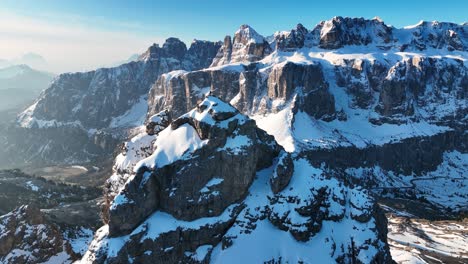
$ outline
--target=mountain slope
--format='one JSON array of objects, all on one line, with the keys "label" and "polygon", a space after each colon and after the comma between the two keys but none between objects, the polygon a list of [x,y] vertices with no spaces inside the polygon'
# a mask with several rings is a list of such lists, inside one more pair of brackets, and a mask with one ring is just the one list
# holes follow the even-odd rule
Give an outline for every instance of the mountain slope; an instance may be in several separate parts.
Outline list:
[{"label": "mountain slope", "polygon": [[[231,106],[212,96],[208,96],[193,110],[175,120],[155,137],[153,154],[137,163],[132,174],[109,203],[107,225],[100,229],[82,261],[86,263],[120,263],[127,262],[150,263],[172,263],[178,261],[201,263],[207,262],[222,263],[238,262],[240,257],[249,262],[300,260],[306,262],[318,259],[325,261],[347,261],[354,258],[364,262],[376,261],[381,263],[392,262],[386,243],[386,219],[363,189],[355,188],[311,165],[308,161],[282,151],[278,160],[273,158],[278,155],[280,148],[265,132],[257,128],[254,121],[240,114]],[[287,248],[295,249],[289,253],[283,251]]]},{"label": "mountain slope", "polygon": [[[209,66],[219,47],[219,43],[195,40],[188,50],[184,43],[175,38],[169,38],[161,48],[156,43],[137,61],[128,63],[114,68],[102,68],[95,71],[80,73],[67,73],[59,75],[46,91],[42,93],[33,105],[20,114],[18,118],[18,125],[5,126],[0,128],[7,139],[2,142],[4,151],[0,152],[0,167],[12,164],[60,164],[67,163],[88,162],[98,157],[109,159],[117,145],[130,134],[133,127],[142,124],[146,110],[146,96],[151,86],[162,73],[182,68],[188,70],[192,70]],[[69,141],[69,135],[75,135],[75,140]],[[12,156],[10,149],[17,149]]]},{"label": "mountain slope", "polygon": [[[159,262],[226,263],[240,256],[260,262],[302,261],[383,263],[392,261],[390,253],[399,254],[396,260],[403,262],[421,253],[402,254],[398,244],[387,244],[387,221],[378,204],[391,211],[404,207],[408,214],[424,219],[455,221],[466,217],[467,133],[468,112],[467,25],[439,22],[425,22],[398,30],[378,19],[336,17],[319,23],[311,31],[300,24],[293,30],[277,32],[267,39],[247,25],[242,25],[233,38],[226,37],[224,43],[207,44],[192,57],[176,39],[168,39],[162,48],[153,46],[139,58],[141,64],[163,59],[169,65],[150,81],[142,78],[147,91],[123,97],[124,107],[116,107],[115,87],[108,89],[104,82],[84,86],[82,97],[94,98],[89,107],[83,107],[71,96],[60,97],[70,86],[52,89],[31,108],[20,116],[22,139],[27,146],[19,145],[17,152],[32,150],[42,159],[57,162],[87,159],[96,163],[110,153],[122,138],[131,137],[115,160],[113,172],[105,186],[106,207],[103,216],[105,224],[97,233],[82,261],[92,263]],[[28,133],[49,133],[60,129],[62,133],[81,133],[82,140],[70,142],[67,137],[57,136],[52,140],[32,144],[25,139]],[[103,91],[104,104],[93,96],[93,89]],[[62,106],[50,98],[65,98],[72,103]],[[91,111],[102,113],[91,117],[84,116]],[[206,50],[213,51],[211,57],[204,56]],[[93,144],[83,146],[93,136]],[[94,71],[92,78],[102,79]]]}]

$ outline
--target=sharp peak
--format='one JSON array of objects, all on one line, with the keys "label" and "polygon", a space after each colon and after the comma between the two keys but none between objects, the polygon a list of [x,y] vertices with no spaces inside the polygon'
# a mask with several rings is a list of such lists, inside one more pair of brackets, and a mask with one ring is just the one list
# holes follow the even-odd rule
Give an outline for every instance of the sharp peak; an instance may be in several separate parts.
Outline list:
[{"label": "sharp peak", "polygon": [[246,24],[243,24],[239,26],[239,29],[243,30],[244,29],[253,29],[250,25]]},{"label": "sharp peak", "polygon": [[236,33],[243,31],[244,32],[248,31],[251,34],[258,34],[260,35],[253,27],[247,24],[242,24],[241,26],[240,24],[238,31],[237,29]]}]

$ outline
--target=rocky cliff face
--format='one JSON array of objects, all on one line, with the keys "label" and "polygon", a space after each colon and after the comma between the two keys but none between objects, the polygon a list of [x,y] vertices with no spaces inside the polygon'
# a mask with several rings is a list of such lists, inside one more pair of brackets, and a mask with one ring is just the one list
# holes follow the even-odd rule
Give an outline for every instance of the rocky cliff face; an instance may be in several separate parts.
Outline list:
[{"label": "rocky cliff face", "polygon": [[[243,26],[222,44],[197,42],[192,52],[175,39],[169,39],[163,47],[153,46],[141,58],[142,63],[166,60],[168,66],[148,87],[148,98],[142,100],[144,107],[113,118],[107,125],[120,124],[115,130],[99,130],[116,132],[125,124],[134,124],[133,133],[137,135],[126,143],[115,161],[114,172],[105,185],[104,226],[98,231],[82,262],[89,263],[175,263],[228,263],[234,261],[258,262],[383,263],[392,262],[386,238],[387,222],[377,203],[406,208],[409,214],[452,218],[466,215],[466,182],[467,76],[466,25],[433,22],[400,29],[392,28],[377,18],[372,20],[336,17],[309,30],[301,25],[290,31],[278,32],[267,40],[248,26]],[[41,124],[34,113],[21,119]],[[128,116],[141,118],[136,124],[126,122]],[[103,135],[97,142],[108,142]],[[438,184],[428,184],[435,179]]]},{"label": "rocky cliff face", "polygon": [[0,218],[0,261],[3,263],[39,263],[47,261],[52,257],[63,253],[68,257],[70,249],[67,249],[66,244],[64,243],[62,235],[58,227],[48,222],[37,208],[28,204],[28,206],[22,206]]},{"label": "rocky cliff face", "polygon": [[[137,163],[132,174],[110,203],[106,225],[100,229],[82,261],[86,263],[118,263],[135,261],[141,263],[171,263],[179,261],[198,263],[238,261],[240,256],[249,261],[289,260],[299,258],[308,263],[318,253],[323,260],[347,261],[354,257],[364,262],[373,261],[382,263],[391,262],[386,240],[386,221],[365,191],[351,186],[313,166],[307,161],[284,152],[274,139],[256,126],[254,121],[239,113],[235,108],[215,97],[209,95],[193,110],[173,121],[171,125],[157,134],[153,154]],[[294,248],[302,243],[314,243],[339,221],[342,226],[343,236],[337,237],[329,234],[326,252],[298,251],[291,255],[277,255],[271,248],[281,249],[281,243],[287,243],[289,248]],[[293,236],[278,244],[270,240],[274,237],[282,237],[288,233]],[[256,245],[255,257],[249,253],[248,245]],[[352,230],[353,225],[359,229],[352,237],[345,235]],[[259,241],[269,239],[268,247],[263,247]]]},{"label": "rocky cliff face", "polygon": [[[194,40],[188,50],[185,44],[176,38],[168,38],[161,48],[157,43],[152,46],[136,61],[112,68],[102,68],[95,71],[80,73],[67,73],[59,75],[52,83],[40,96],[35,103],[18,116],[18,127],[13,126],[5,128],[5,134],[9,135],[4,143],[6,148],[14,148],[18,145],[30,145],[37,146],[32,149],[28,147],[21,147],[17,156],[6,155],[5,165],[12,162],[17,163],[54,163],[87,162],[95,158],[111,155],[119,142],[133,132],[128,129],[142,124],[147,110],[146,101],[148,91],[161,74],[178,69],[195,70],[208,67],[221,44],[207,41]],[[79,134],[74,141],[70,140],[70,134]]]},{"label": "rocky cliff face", "polygon": [[211,65],[213,67],[237,62],[254,61],[260,60],[271,52],[271,49],[269,44],[264,37],[257,33],[254,29],[247,25],[242,25],[235,33],[231,43],[231,36],[226,36],[223,45],[214,59]]}]

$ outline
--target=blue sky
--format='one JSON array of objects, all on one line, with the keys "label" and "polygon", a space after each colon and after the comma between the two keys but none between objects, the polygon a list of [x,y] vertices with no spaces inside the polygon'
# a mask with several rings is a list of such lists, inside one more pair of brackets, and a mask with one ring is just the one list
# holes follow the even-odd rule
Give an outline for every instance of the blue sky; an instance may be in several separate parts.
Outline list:
[{"label": "blue sky", "polygon": [[[300,22],[308,28],[313,28],[319,21],[329,19],[334,16],[346,16],[372,18],[377,15],[389,24],[399,27],[415,24],[421,20],[449,21],[459,23],[468,21],[468,0],[440,1],[442,0],[408,1],[395,0],[391,1],[337,1],[296,1],[292,0],[286,1],[233,0],[227,1],[201,0],[168,0],[164,1],[152,0],[129,1],[115,0],[82,0],[78,1],[64,0],[2,0],[0,4],[0,23],[4,25],[0,30],[0,40],[9,43],[10,50],[0,46],[0,58],[17,56],[30,51],[39,53],[45,57],[71,55],[83,54],[77,57],[76,67],[71,67],[72,60],[64,70],[80,70],[98,66],[101,59],[102,65],[124,59],[134,53],[141,52],[153,42],[161,42],[169,36],[176,36],[188,43],[193,39],[221,40],[226,34],[233,34],[239,25],[246,23],[250,25],[263,35],[269,35],[278,30],[288,30]],[[54,71],[60,71],[61,65]]]}]

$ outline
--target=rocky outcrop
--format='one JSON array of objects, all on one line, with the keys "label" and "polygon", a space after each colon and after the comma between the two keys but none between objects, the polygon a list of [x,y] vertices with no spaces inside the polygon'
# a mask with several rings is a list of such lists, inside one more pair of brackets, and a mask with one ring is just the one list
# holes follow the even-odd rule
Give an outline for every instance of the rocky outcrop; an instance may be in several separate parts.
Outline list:
[{"label": "rocky outcrop", "polygon": [[285,31],[279,32],[274,35],[275,49],[281,51],[294,51],[303,47],[304,47],[305,43],[310,37],[309,32],[303,25],[299,23],[296,28],[289,31]]},{"label": "rocky outcrop", "polygon": [[302,154],[316,166],[320,166],[323,163],[330,167],[344,169],[348,167],[369,167],[378,166],[384,169],[407,175],[420,175],[425,172],[435,170],[442,161],[443,155],[445,151],[457,150],[464,153],[468,150],[467,142],[468,136],[462,130],[448,131],[430,136],[425,136],[413,137],[380,145],[371,145],[363,149],[356,147],[342,147],[331,149],[306,150]]},{"label": "rocky outcrop", "polygon": [[0,261],[3,263],[41,263],[47,261],[53,256],[63,252],[67,250],[61,233],[58,227],[48,222],[37,208],[31,205],[22,206],[7,214],[0,217]]},{"label": "rocky outcrop", "polygon": [[294,167],[293,160],[290,153],[282,152],[279,157],[279,160],[274,172],[270,180],[270,185],[272,190],[274,194],[281,192],[289,183],[294,172]]},{"label": "rocky outcrop", "polygon": [[[426,114],[424,118],[448,123],[452,120],[459,120],[466,116],[468,110],[466,105],[450,102],[450,98],[456,98],[462,102],[467,99],[468,75],[467,68],[462,61],[454,59],[440,59],[415,56],[410,59],[403,60],[390,68],[386,77],[381,84],[379,103],[376,110],[386,116],[413,116],[420,109],[424,109]],[[451,111],[451,115],[446,113]]]},{"label": "rocky outcrop", "polygon": [[325,80],[322,69],[321,64],[314,64],[304,65],[287,62],[275,66],[269,75],[268,82],[268,96],[271,98],[278,98],[286,101],[291,100],[293,95],[297,94],[296,103],[296,107],[317,119],[325,118],[330,119],[334,119],[335,109],[334,97],[328,92],[328,84]]},{"label": "rocky outcrop", "polygon": [[434,22],[422,21],[417,24],[417,25],[394,31],[405,32],[404,36],[410,35],[410,41],[405,43],[405,40],[398,40],[403,43],[400,49],[401,51],[412,50],[418,50],[420,51],[430,49],[445,49],[449,51],[468,51],[468,24],[459,24],[444,22],[432,21]]},{"label": "rocky outcrop", "polygon": [[378,18],[371,19],[342,17],[334,17],[333,19],[321,22],[311,31],[310,36],[311,42],[307,46],[318,46],[325,49],[336,49],[351,45],[364,46],[369,45],[373,45],[380,49],[386,50],[393,48],[403,51],[420,51],[430,49],[444,49],[450,52],[455,51],[467,51],[468,44],[467,43],[468,34],[467,25],[434,21],[432,22],[422,21],[416,25],[398,29],[391,26],[387,26],[383,21]]},{"label": "rocky outcrop", "polygon": [[19,122],[26,126],[31,126],[35,124],[40,127],[45,122],[52,120],[58,123],[67,123],[71,122],[86,128],[105,128],[111,126],[112,118],[121,116],[140,100],[149,90],[151,86],[161,74],[179,69],[194,70],[205,67],[214,56],[218,44],[209,42],[194,41],[191,48],[187,51],[186,45],[176,38],[168,38],[161,48],[158,44],[152,45],[136,62],[132,62],[113,68],[102,68],[95,71],[83,73],[69,73],[60,75],[42,95],[31,109],[20,117]]},{"label": "rocky outcrop", "polygon": [[367,109],[376,104],[374,96],[380,92],[382,80],[387,76],[389,68],[388,64],[375,60],[375,61],[359,59],[344,59],[341,64],[335,66],[335,73],[337,85],[346,89],[352,100],[352,104],[351,107],[358,108]]},{"label": "rocky outcrop", "polygon": [[231,36],[226,36],[222,47],[221,47],[211,65],[211,67],[219,66],[231,63],[242,62],[252,62],[260,60],[270,53],[272,52],[270,46],[266,40],[252,28],[247,25],[241,25],[238,31],[237,30],[231,43]]},{"label": "rocky outcrop", "polygon": [[[272,137],[257,128],[254,121],[242,116],[231,106],[214,97],[207,97],[197,108],[173,121],[171,127],[160,133],[156,142],[155,153],[139,166],[136,174],[113,201],[109,214],[109,235],[114,236],[124,234],[132,230],[154,211],[161,210],[169,213],[179,219],[190,221],[194,219],[219,215],[229,206],[244,197],[252,181],[256,171],[269,165],[279,149]],[[171,140],[167,137],[180,133],[184,131],[189,134],[189,140],[199,141],[191,143],[195,145],[188,148],[192,157],[188,160],[181,158],[171,161],[163,145],[165,140]],[[168,164],[160,164],[164,159],[168,159]],[[133,201],[124,203],[120,201]]]},{"label": "rocky outcrop", "polygon": [[[270,253],[285,247],[297,249],[293,255],[308,262],[319,254],[328,261],[346,261],[356,258],[363,262],[392,263],[386,242],[385,223],[378,215],[378,208],[374,206],[374,202],[363,189],[353,186],[332,174],[313,166],[306,159],[296,158],[281,150],[272,137],[256,127],[255,122],[239,113],[235,108],[215,97],[209,95],[197,108],[173,121],[171,125],[157,135],[153,154],[137,163],[133,174],[110,205],[108,223],[98,231],[82,262],[87,263],[118,263],[127,262],[150,263],[172,263],[180,261],[192,263],[223,263],[230,259],[271,261]],[[329,241],[316,252],[309,244],[317,239]],[[338,237],[332,233],[336,225],[337,230],[343,230]],[[267,250],[260,241],[271,240]],[[280,255],[287,260],[293,259],[288,255]],[[251,245],[255,245],[258,251],[252,251]],[[304,245],[308,250],[301,250],[299,245]],[[286,231],[293,236],[283,237]],[[256,252],[254,258],[249,252]],[[319,233],[326,237],[318,238]]]},{"label": "rocky outcrop", "polygon": [[377,18],[369,20],[363,18],[335,17],[333,19],[321,22],[311,31],[314,38],[313,44],[325,49],[336,49],[350,45],[366,45],[373,44],[387,50],[392,43],[394,38],[392,32],[392,28],[388,27],[384,22]]},{"label": "rocky outcrop", "polygon": [[235,97],[239,90],[239,71],[234,71],[227,69],[219,69],[217,70],[207,70],[188,72],[178,71],[163,75],[150,90],[148,102],[149,106],[149,115],[156,113],[164,109],[169,110],[174,117],[180,116],[196,106],[207,94],[211,94],[220,98],[223,100],[228,101]]},{"label": "rocky outcrop", "polygon": [[135,166],[139,161],[150,156],[155,150],[154,144],[157,138],[157,135],[163,130],[171,124],[171,117],[169,111],[163,111],[151,116],[148,121],[146,127],[146,131],[138,134],[122,145],[121,152],[115,159],[112,176],[108,179],[106,181],[104,185],[105,203],[103,210],[103,217],[104,221],[108,221],[109,208],[116,195],[121,191],[128,179],[132,174]]},{"label": "rocky outcrop", "polygon": [[[335,108],[334,97],[329,93],[328,83],[325,79],[322,66],[316,62],[306,65],[287,62],[273,66],[269,72],[261,72],[256,63],[242,66],[233,70],[228,67],[224,68],[190,72],[173,72],[163,75],[151,89],[149,99],[149,115],[168,108],[175,117],[191,109],[206,94],[214,95],[226,101],[230,101],[235,107],[245,113],[263,113],[277,110],[287,102],[295,100],[297,108],[318,119],[332,120],[335,115]],[[283,103],[279,105],[271,105],[274,100]]]},{"label": "rocky outcrop", "polygon": [[211,64],[218,51],[222,47],[222,42],[215,42],[200,40],[195,40],[191,43],[190,47],[185,55],[183,62],[183,66],[182,69],[191,70],[208,68]]}]

